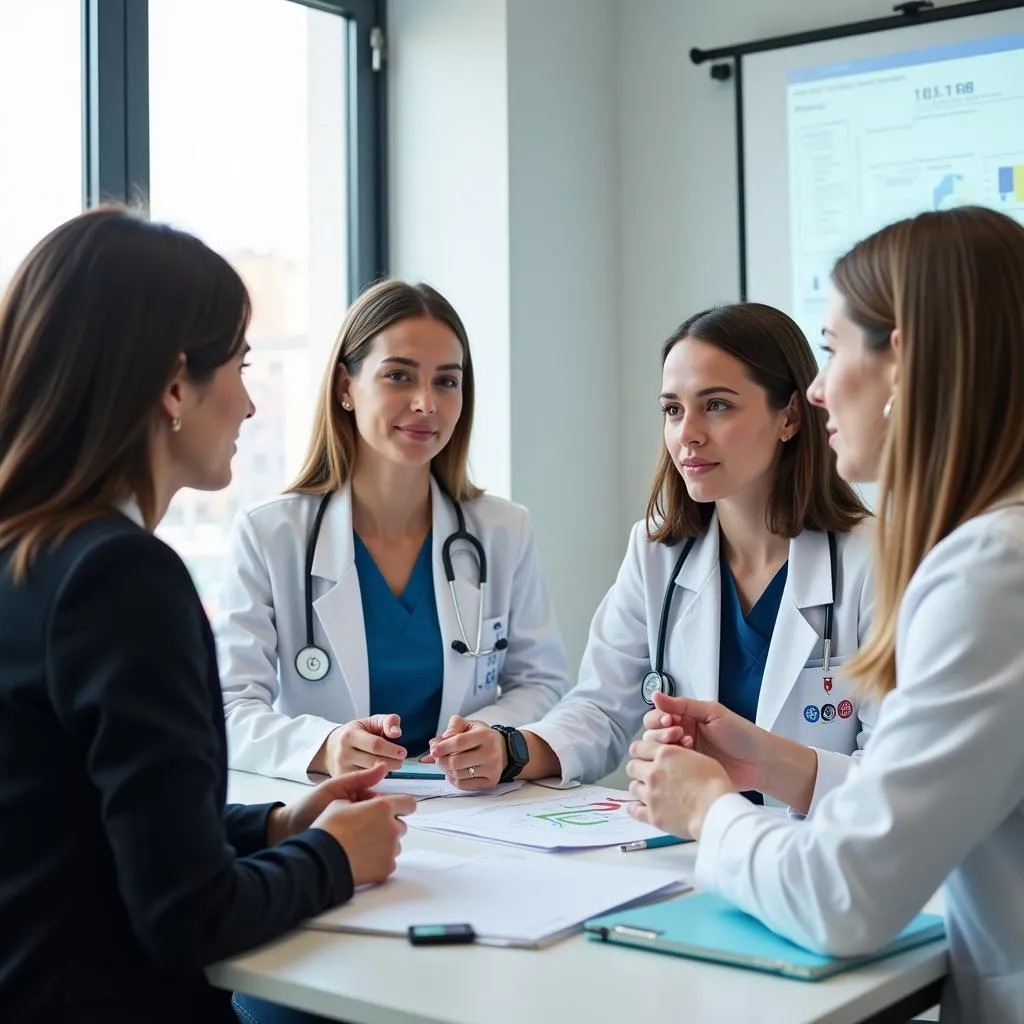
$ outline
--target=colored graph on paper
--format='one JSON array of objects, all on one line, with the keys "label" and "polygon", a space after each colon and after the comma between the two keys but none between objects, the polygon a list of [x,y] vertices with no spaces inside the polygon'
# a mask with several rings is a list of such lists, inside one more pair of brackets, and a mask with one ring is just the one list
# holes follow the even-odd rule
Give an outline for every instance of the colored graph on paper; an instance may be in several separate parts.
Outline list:
[{"label": "colored graph on paper", "polygon": [[586,787],[559,796],[517,801],[513,803],[497,802],[485,807],[462,808],[441,814],[417,815],[407,819],[410,826],[422,830],[538,849],[591,848],[614,845],[649,838],[661,834],[659,830],[632,819],[627,809],[632,800],[627,792]]},{"label": "colored graph on paper", "polygon": [[630,799],[606,797],[602,799],[594,800],[580,806],[569,807],[528,815],[527,817],[550,826],[560,828],[583,827],[592,827],[606,824],[617,817],[621,819],[624,815],[629,820],[627,808]]}]

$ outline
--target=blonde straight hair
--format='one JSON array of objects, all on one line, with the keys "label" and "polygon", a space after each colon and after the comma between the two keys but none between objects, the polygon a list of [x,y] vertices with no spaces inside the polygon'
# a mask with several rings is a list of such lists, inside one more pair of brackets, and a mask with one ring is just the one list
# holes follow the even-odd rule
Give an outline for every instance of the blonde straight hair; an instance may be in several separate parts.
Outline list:
[{"label": "blonde straight hair", "polygon": [[385,279],[367,288],[349,309],[342,324],[321,382],[312,435],[305,462],[297,478],[286,490],[299,493],[322,494],[339,489],[351,479],[357,452],[357,429],[354,417],[342,409],[337,394],[338,369],[343,366],[351,376],[357,375],[377,335],[394,324],[409,318],[429,317],[445,323],[459,340],[463,352],[462,411],[451,438],[445,448],[432,460],[432,473],[449,496],[456,500],[473,500],[483,492],[470,481],[468,463],[474,407],[475,384],[468,335],[458,313],[440,293],[426,284],[411,284],[395,279]]},{"label": "blonde straight hair", "polygon": [[899,332],[898,378],[880,470],[876,548],[877,593],[873,623],[867,641],[847,667],[867,691],[881,697],[896,685],[895,653],[899,607],[908,583],[928,553],[956,528],[980,514],[1024,482],[1024,228],[1009,217],[985,208],[964,207],[920,216],[890,225],[856,245],[834,266],[833,282],[845,301],[847,315],[865,332],[865,345],[876,351],[888,349],[893,331]]}]

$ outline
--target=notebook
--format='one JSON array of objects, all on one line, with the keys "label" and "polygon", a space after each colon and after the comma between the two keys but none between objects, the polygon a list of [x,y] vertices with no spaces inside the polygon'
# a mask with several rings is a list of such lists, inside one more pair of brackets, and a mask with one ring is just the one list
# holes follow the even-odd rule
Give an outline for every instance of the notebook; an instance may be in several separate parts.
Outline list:
[{"label": "notebook", "polygon": [[935,915],[920,914],[888,945],[872,954],[849,958],[837,958],[811,952],[774,933],[759,921],[721,898],[709,893],[700,893],[688,897],[610,914],[586,921],[584,926],[589,938],[628,945],[655,951],[759,970],[802,980],[820,980],[847,969],[944,937],[943,919]]}]

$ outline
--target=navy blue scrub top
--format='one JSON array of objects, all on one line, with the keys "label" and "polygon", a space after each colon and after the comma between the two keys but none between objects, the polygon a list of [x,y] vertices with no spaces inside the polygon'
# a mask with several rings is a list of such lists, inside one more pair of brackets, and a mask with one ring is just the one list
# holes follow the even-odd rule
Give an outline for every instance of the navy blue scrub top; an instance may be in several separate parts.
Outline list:
[{"label": "navy blue scrub top", "polygon": [[359,580],[367,649],[371,714],[392,713],[400,716],[402,727],[400,742],[412,757],[426,753],[429,739],[437,734],[442,695],[444,664],[441,634],[438,620],[431,561],[432,531],[427,535],[404,591],[399,597],[394,594],[365,545],[354,532],[355,564]]},{"label": "navy blue scrub top", "polygon": [[[733,576],[724,557],[720,562],[721,586],[719,702],[751,722],[755,722],[766,660],[788,573],[788,563],[781,567],[748,613],[744,615]],[[760,793],[743,794],[756,803],[764,803]]]}]

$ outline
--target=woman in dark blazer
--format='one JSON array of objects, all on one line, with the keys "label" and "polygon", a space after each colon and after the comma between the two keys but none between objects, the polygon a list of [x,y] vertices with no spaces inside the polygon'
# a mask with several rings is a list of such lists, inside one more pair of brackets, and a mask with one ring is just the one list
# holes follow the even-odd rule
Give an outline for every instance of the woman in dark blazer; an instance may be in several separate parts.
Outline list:
[{"label": "woman in dark blazer", "polygon": [[211,630],[187,570],[176,554],[151,533],[181,486],[213,490],[226,486],[239,426],[254,410],[242,381],[250,300],[232,267],[193,237],[109,207],[86,213],[54,230],[24,261],[0,306],[0,1013],[6,1024],[234,1020],[228,995],[206,985],[203,966],[280,935],[308,917],[350,898],[355,885],[382,880],[392,873],[411,798],[371,795],[382,768],[326,783],[296,805],[226,806],[226,749],[220,689]]}]

